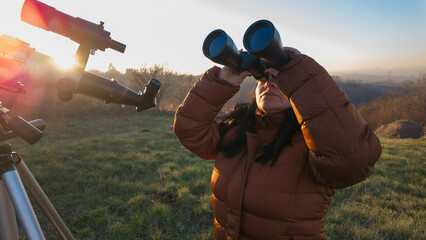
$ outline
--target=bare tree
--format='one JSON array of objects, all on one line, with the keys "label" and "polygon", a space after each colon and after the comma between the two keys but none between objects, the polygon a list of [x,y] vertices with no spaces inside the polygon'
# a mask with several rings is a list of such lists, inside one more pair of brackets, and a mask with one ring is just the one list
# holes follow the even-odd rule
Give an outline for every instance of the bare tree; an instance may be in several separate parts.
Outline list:
[{"label": "bare tree", "polygon": [[187,94],[193,85],[200,76],[193,75],[189,74],[183,74],[179,76],[178,76],[174,86],[174,92],[175,102],[172,104],[176,106],[176,107],[183,102]]},{"label": "bare tree", "polygon": [[160,106],[161,100],[175,80],[176,73],[173,71],[167,68],[164,64],[160,65],[156,64],[151,67],[147,67],[145,63],[144,65],[137,69],[128,69],[127,72],[129,78],[139,87],[143,89],[150,79],[155,79],[161,82],[161,86],[160,91],[157,96],[157,107],[159,110]]}]

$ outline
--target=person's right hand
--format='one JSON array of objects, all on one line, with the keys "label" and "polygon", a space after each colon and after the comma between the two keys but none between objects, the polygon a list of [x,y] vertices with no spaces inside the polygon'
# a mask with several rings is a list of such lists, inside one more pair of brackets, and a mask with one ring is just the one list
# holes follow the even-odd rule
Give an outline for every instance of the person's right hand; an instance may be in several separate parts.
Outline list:
[{"label": "person's right hand", "polygon": [[248,71],[241,72],[241,73],[227,66],[224,66],[219,72],[219,78],[223,79],[223,80],[227,81],[232,84],[232,85],[237,86],[241,85],[244,80],[249,76],[252,76],[252,73]]},{"label": "person's right hand", "polygon": [[291,47],[284,47],[284,51],[291,57],[289,58],[294,58],[296,56],[301,54],[301,52],[295,48]]}]

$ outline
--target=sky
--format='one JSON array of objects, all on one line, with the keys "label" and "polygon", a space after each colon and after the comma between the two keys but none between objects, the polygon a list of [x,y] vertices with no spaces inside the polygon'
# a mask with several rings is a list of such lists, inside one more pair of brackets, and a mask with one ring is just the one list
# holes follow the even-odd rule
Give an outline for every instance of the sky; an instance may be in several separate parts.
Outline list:
[{"label": "sky", "polygon": [[[111,38],[127,45],[124,54],[111,49],[96,52],[95,56],[90,56],[86,69],[95,69],[106,71],[110,63],[120,71],[130,68],[162,64],[175,71],[183,73],[200,74],[215,64],[205,57],[202,52],[202,45],[206,36],[215,29],[222,29],[230,35],[239,49],[243,47],[242,38],[247,28],[254,22],[261,19],[269,19],[280,33],[283,45],[293,47],[315,59],[329,71],[339,71],[376,68],[410,68],[426,66],[426,0],[301,0],[297,1],[283,0],[178,0],[155,0],[147,1],[123,0],[119,1],[103,0],[76,0],[70,1],[40,0],[43,2],[69,15],[87,20],[97,24],[103,20],[105,29],[111,33]],[[66,67],[72,65],[78,44],[61,35],[38,28],[20,21],[20,13],[24,0],[0,0],[0,35],[5,34],[27,42],[38,51],[52,57],[60,65]]]}]

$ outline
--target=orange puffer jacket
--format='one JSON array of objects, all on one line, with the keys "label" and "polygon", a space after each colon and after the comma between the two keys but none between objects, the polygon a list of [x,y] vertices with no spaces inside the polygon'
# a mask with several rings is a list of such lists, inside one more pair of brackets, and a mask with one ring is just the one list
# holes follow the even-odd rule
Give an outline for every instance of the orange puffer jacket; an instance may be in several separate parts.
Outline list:
[{"label": "orange puffer jacket", "polygon": [[[216,147],[219,141],[218,123],[214,121],[221,108],[239,89],[218,78],[218,68],[209,69],[193,87],[175,115],[174,131],[184,146],[197,155],[205,159],[215,159],[215,165],[211,179],[215,239],[265,240],[280,239],[295,239],[302,240],[325,239],[324,220],[335,188],[342,188],[358,183],[371,174],[375,163],[381,154],[381,147],[378,139],[359,114],[346,95],[324,69],[312,59],[304,55],[298,55],[282,68],[275,80],[281,91],[289,98],[303,132],[293,135],[292,143],[283,149],[277,161],[272,167],[268,164],[264,165],[254,161],[261,146],[270,141],[278,127],[272,123],[256,127],[256,133],[247,132],[247,148],[232,158],[225,158],[221,152],[216,152]],[[224,137],[224,142],[234,137],[235,131],[230,130]]]}]

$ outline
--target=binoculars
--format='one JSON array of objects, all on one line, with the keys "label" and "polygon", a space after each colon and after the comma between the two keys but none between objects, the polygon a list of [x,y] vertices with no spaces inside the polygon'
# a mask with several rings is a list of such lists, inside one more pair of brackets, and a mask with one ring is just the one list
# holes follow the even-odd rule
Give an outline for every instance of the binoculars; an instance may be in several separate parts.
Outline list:
[{"label": "binoculars", "polygon": [[246,51],[239,52],[235,44],[229,35],[219,28],[211,32],[205,39],[203,45],[203,54],[212,61],[232,68],[240,72],[245,71],[250,71],[253,75],[254,78],[260,81],[268,81],[267,74],[264,73],[265,69],[272,67],[279,68],[288,63],[290,59],[283,49],[281,39],[278,31],[270,21],[266,20],[259,20],[249,26],[244,35],[243,42]]}]

